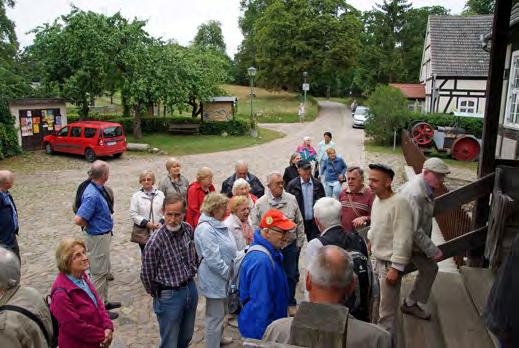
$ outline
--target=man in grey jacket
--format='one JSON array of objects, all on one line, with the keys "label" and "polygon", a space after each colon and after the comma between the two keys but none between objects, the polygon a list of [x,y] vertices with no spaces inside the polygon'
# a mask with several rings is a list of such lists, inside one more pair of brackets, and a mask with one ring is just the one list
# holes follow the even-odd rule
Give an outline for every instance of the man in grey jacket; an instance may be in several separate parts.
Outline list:
[{"label": "man in grey jacket", "polygon": [[296,308],[295,291],[299,276],[298,262],[301,249],[306,239],[304,227],[304,221],[297,201],[294,195],[286,192],[283,187],[283,179],[281,174],[277,172],[273,172],[267,176],[267,185],[269,189],[267,193],[257,200],[252,212],[251,213],[251,219],[253,227],[257,229],[262,217],[268,210],[273,209],[279,210],[289,219],[294,222],[297,226],[294,230],[289,231],[289,236],[287,244],[282,250],[284,268],[288,279],[289,291],[289,307],[288,311],[291,316],[295,315]]},{"label": "man in grey jacket", "polygon": [[423,172],[413,178],[402,187],[399,193],[407,199],[412,210],[414,228],[413,249],[411,261],[418,269],[418,274],[414,283],[411,291],[404,301],[401,307],[402,312],[406,313],[425,320],[430,319],[431,315],[423,305],[427,302],[434,281],[438,270],[437,262],[441,260],[443,255],[440,249],[432,242],[431,237],[433,222],[433,214],[434,204],[433,191],[442,185],[446,175],[450,172],[446,164],[440,158],[430,158],[424,162],[423,168]]}]

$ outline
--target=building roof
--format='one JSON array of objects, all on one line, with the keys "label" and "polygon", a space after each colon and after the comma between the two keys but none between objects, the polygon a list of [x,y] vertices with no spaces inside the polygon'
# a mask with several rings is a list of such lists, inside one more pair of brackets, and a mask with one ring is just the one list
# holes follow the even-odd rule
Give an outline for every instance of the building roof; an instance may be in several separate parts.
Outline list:
[{"label": "building roof", "polygon": [[511,27],[515,25],[519,24],[519,2],[517,2],[512,8],[510,24]]},{"label": "building roof", "polygon": [[481,37],[487,33],[492,26],[493,15],[484,15],[480,16],[429,16],[429,23],[431,48],[431,59],[432,73],[440,77],[443,76],[476,77],[486,78],[488,74],[489,58],[489,53],[482,49]]},{"label": "building roof", "polygon": [[17,99],[12,99],[9,103],[10,105],[27,106],[25,105],[30,106],[44,104],[65,104],[66,100],[62,98],[15,98]]},{"label": "building roof", "polygon": [[398,83],[390,83],[389,85],[396,88],[400,89],[400,90],[404,95],[408,99],[425,99],[425,86],[422,84],[399,83]]},{"label": "building roof", "polygon": [[233,102],[233,103],[237,101],[237,97],[235,96],[218,96],[210,98],[209,98],[208,102]]}]

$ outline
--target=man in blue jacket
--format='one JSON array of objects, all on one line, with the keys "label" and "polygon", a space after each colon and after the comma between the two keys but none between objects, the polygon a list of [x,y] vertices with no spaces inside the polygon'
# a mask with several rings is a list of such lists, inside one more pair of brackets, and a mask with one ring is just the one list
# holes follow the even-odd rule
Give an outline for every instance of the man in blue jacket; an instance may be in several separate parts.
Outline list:
[{"label": "man in blue jacket", "polygon": [[9,192],[9,189],[14,185],[14,174],[7,170],[0,170],[0,245],[2,245],[14,252],[20,260],[20,253],[17,238],[19,228],[18,221],[18,215],[15,203],[13,198]]},{"label": "man in blue jacket", "polygon": [[246,338],[261,339],[268,325],[278,319],[287,317],[289,294],[287,279],[283,266],[283,257],[280,250],[288,243],[288,232],[296,227],[295,223],[288,219],[280,210],[270,209],[263,216],[259,225],[261,229],[255,233],[252,245],[260,245],[265,251],[254,250],[245,256],[240,269],[240,299],[243,307],[239,315],[238,321],[240,334]]}]

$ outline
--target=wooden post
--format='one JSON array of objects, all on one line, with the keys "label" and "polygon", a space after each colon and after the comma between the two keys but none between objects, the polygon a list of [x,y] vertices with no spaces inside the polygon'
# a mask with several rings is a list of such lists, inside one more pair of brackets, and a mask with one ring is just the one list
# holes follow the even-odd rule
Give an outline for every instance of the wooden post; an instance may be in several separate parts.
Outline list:
[{"label": "wooden post", "polygon": [[348,315],[349,311],[347,307],[339,305],[302,302],[292,323],[290,335],[290,343],[297,346],[320,348],[346,348]]},{"label": "wooden post", "polygon": [[[478,171],[478,177],[480,178],[494,172],[496,164],[495,158],[497,138],[499,123],[500,110],[506,54],[507,42],[509,35],[509,27],[512,5],[512,1],[508,0],[496,0],[492,31],[490,61],[486,93],[486,105],[483,130],[482,147]],[[477,200],[473,213],[473,224],[472,229],[476,229],[486,224],[489,216],[489,195],[485,195]],[[484,249],[480,248],[470,253],[470,264],[476,266],[481,264]]]}]

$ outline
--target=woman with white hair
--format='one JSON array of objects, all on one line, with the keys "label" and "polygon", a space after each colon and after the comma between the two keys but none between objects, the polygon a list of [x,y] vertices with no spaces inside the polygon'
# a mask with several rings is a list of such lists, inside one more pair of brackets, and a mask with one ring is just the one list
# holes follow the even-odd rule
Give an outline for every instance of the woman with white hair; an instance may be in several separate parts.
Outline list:
[{"label": "woman with white hair", "polygon": [[227,344],[232,342],[232,338],[222,337],[224,320],[227,310],[227,291],[231,267],[237,251],[236,244],[233,236],[223,222],[228,201],[225,195],[218,193],[209,193],[205,198],[202,205],[200,219],[195,231],[195,246],[201,261],[198,271],[199,287],[200,293],[206,297],[205,330],[205,340],[207,348],[219,348],[221,344]]},{"label": "woman with white hair", "polygon": [[250,184],[244,179],[243,178],[239,178],[233,183],[233,187],[232,190],[233,196],[242,196],[247,198],[250,209],[252,209],[257,199],[255,195],[250,192],[251,188]]},{"label": "woman with white hair", "polygon": [[233,196],[229,202],[229,206],[231,213],[224,221],[225,224],[234,237],[238,251],[244,250],[246,246],[252,243],[254,231],[249,219],[251,209],[247,197],[243,196]]},{"label": "woman with white hair", "polygon": [[153,172],[149,170],[144,170],[139,176],[139,181],[141,188],[133,194],[130,204],[129,214],[133,224],[131,237],[131,241],[139,244],[142,253],[145,245],[151,234],[161,226],[163,220],[162,207],[165,197],[164,193],[153,186],[155,183],[155,176]]},{"label": "woman with white hair", "polygon": [[296,152],[300,153],[302,159],[306,159],[307,160],[312,161],[316,160],[316,155],[317,155],[316,151],[311,144],[311,139],[308,135],[303,138],[303,143],[296,148]]},{"label": "woman with white hair", "polygon": [[163,192],[166,197],[176,194],[181,195],[186,201],[187,195],[187,191],[189,186],[189,182],[187,178],[180,173],[181,169],[181,165],[177,158],[172,157],[168,158],[165,164],[168,174],[162,178],[158,186],[158,189]]}]

